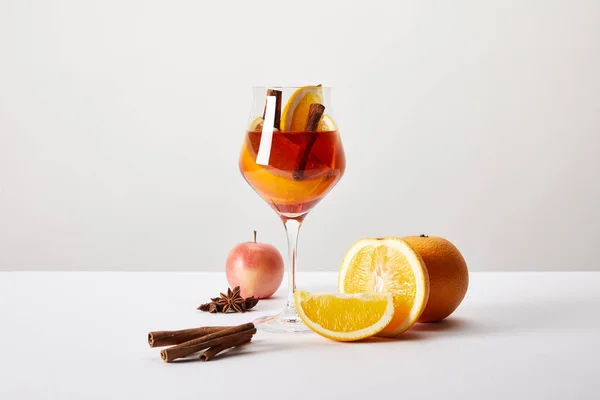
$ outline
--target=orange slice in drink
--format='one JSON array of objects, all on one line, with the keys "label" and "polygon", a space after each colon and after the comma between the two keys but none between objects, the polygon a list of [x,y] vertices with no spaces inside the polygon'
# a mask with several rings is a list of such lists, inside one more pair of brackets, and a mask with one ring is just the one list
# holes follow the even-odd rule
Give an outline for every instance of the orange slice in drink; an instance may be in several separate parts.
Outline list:
[{"label": "orange slice in drink", "polygon": [[300,132],[304,130],[309,112],[310,105],[314,103],[323,104],[324,102],[321,84],[316,86],[306,86],[299,88],[293,92],[282,111],[281,124],[281,131],[289,131]]},{"label": "orange slice in drink", "polygon": [[320,121],[317,128],[317,131],[334,131],[338,129],[336,124],[332,118],[328,115],[323,115],[323,116]]},{"label": "orange slice in drink", "polygon": [[296,290],[294,295],[297,312],[305,324],[316,333],[327,338],[339,341],[353,341],[362,339],[376,334],[386,327],[394,315],[394,305],[392,295],[388,293],[364,293],[355,295],[320,293],[312,293]]},{"label": "orange slice in drink", "polygon": [[[249,131],[261,131],[263,128],[264,123],[264,119],[261,117],[256,117],[250,124],[247,129]],[[273,131],[279,131],[277,128],[273,128]]]},{"label": "orange slice in drink", "polygon": [[249,131],[258,131],[262,130],[264,122],[264,119],[261,117],[257,117],[250,123],[247,129]]},{"label": "orange slice in drink", "polygon": [[390,323],[379,335],[389,337],[394,337],[405,331],[415,323],[425,308],[429,294],[429,280],[425,264],[417,252],[406,242],[400,238],[388,237],[390,238],[363,239],[355,243],[346,254],[340,270],[338,288],[341,293],[384,292],[392,293],[394,300],[394,316]]}]

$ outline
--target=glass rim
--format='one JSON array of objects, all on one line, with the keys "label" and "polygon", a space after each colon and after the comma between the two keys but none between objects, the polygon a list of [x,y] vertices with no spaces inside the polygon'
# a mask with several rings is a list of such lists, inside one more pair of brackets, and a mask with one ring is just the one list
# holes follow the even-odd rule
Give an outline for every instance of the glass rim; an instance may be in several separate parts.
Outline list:
[{"label": "glass rim", "polygon": [[[303,88],[309,86],[317,86],[315,85],[265,85],[267,86],[263,85],[258,86],[254,85],[252,87],[253,90],[264,89],[264,90],[271,89],[298,89]],[[327,86],[323,85],[322,84],[321,89],[332,89],[332,86]]]}]

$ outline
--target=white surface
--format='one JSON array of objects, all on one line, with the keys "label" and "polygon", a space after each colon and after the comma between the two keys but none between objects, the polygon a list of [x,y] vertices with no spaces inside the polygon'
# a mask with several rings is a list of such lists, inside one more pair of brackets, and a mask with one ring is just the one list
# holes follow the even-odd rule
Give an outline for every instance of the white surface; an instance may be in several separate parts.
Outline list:
[{"label": "white surface", "polygon": [[[467,297],[455,315],[444,324],[416,326],[397,341],[343,344],[327,340],[311,333],[292,336],[274,336],[260,332],[251,344],[237,353],[205,363],[193,362],[166,364],[160,359],[159,350],[148,348],[146,335],[151,330],[178,329],[198,326],[242,323],[278,309],[284,299],[260,302],[256,312],[239,315],[214,315],[195,311],[196,306],[225,286],[225,277],[219,274],[165,273],[7,273],[0,273],[0,310],[2,354],[0,358],[0,399],[205,399],[229,397],[249,399],[385,399],[390,397],[406,399],[499,399],[597,399],[600,387],[597,376],[600,369],[600,290],[600,273],[474,273]],[[299,276],[299,287],[311,290],[335,290],[336,275],[332,273],[306,273]]]},{"label": "white surface", "polygon": [[334,87],[332,97],[348,160],[347,172],[333,192],[309,216],[300,236],[301,270],[337,270],[347,248],[358,238],[428,233],[447,237],[458,245],[475,270],[525,270],[599,269],[595,244],[599,242],[600,198],[600,113],[598,97],[600,90],[600,3],[596,0],[566,0],[346,1],[305,0],[301,3],[276,0],[235,1],[157,0],[1,0],[0,5],[0,269],[137,270],[222,270],[228,250],[237,242],[250,240],[253,229],[284,252],[285,238],[279,219],[242,179],[236,163],[252,100],[251,85],[323,83]]}]

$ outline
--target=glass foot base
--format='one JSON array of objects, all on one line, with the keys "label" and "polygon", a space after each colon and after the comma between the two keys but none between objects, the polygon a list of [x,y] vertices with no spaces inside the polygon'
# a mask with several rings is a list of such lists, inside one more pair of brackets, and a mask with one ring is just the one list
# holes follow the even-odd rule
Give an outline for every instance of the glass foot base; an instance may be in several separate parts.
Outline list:
[{"label": "glass foot base", "polygon": [[257,329],[263,331],[279,333],[288,333],[307,332],[311,330],[305,325],[296,312],[295,308],[287,308],[283,311],[275,316],[262,317],[254,321],[254,323]]}]

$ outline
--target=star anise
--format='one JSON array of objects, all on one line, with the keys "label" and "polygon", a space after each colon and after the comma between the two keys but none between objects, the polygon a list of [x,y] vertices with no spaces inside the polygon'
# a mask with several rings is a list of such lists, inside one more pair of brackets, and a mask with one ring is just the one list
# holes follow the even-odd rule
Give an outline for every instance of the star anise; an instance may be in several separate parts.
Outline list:
[{"label": "star anise", "polygon": [[198,309],[202,311],[207,311],[213,313],[221,312],[222,313],[227,313],[231,311],[242,313],[254,307],[258,303],[258,299],[254,298],[253,296],[248,298],[243,298],[240,293],[240,287],[236,286],[234,289],[228,288],[227,293],[220,293],[220,297],[211,298],[211,302],[199,306]]},{"label": "star anise", "polygon": [[209,312],[211,313],[215,313],[220,312],[221,308],[216,304],[214,302],[210,302],[210,303],[201,304],[197,309],[201,311]]},{"label": "star anise", "polygon": [[241,313],[245,312],[245,299],[241,297],[240,292],[240,287],[236,286],[232,291],[229,287],[226,295],[221,292],[219,301],[222,305],[223,303],[222,310],[223,313],[227,313],[231,308],[237,312]]},{"label": "star anise", "polygon": [[246,310],[252,309],[259,301],[259,299],[254,297],[255,296],[252,296],[245,299],[245,304]]}]

